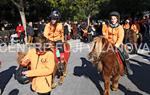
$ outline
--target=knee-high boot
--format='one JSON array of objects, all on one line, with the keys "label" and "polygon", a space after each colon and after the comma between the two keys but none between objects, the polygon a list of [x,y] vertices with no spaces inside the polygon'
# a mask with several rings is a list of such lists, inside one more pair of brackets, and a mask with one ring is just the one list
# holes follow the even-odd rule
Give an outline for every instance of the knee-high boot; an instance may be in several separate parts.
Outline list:
[{"label": "knee-high boot", "polygon": [[124,50],[121,52],[120,48],[119,50],[118,48],[119,54],[120,55],[122,60],[125,67],[125,72],[126,70],[127,75],[133,75],[133,72],[130,66],[129,57],[128,53]]}]

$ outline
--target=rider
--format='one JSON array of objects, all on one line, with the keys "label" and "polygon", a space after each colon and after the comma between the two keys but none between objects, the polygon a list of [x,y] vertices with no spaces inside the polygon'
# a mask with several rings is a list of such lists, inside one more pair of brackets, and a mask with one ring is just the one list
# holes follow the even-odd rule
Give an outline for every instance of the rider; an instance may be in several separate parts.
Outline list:
[{"label": "rider", "polygon": [[124,32],[123,27],[119,24],[120,22],[120,14],[118,12],[114,11],[110,13],[109,16],[109,23],[107,27],[107,30],[106,28],[104,32],[103,30],[103,34],[106,39],[108,39],[109,42],[116,47],[119,52],[120,56],[123,55],[124,57],[125,62],[123,62],[126,68],[127,73],[128,75],[132,75],[133,73],[133,72],[130,67],[129,58],[128,54],[125,52],[121,52],[121,50],[119,49],[121,45],[123,42],[124,36]]},{"label": "rider", "polygon": [[64,41],[64,28],[62,23],[59,23],[60,18],[61,16],[59,11],[55,10],[53,11],[52,11],[50,15],[50,19],[51,19],[49,23],[46,24],[44,31],[44,36],[49,40],[55,43],[57,49],[58,49],[56,53],[56,55],[58,59],[58,63],[62,63],[60,62],[64,60],[61,59],[64,59],[64,49],[63,45]]}]

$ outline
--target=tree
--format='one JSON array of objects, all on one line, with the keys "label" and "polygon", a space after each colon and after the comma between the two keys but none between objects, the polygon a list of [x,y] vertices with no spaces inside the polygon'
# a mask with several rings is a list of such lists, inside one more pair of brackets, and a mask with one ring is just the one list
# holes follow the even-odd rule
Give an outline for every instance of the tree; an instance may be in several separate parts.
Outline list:
[{"label": "tree", "polygon": [[144,11],[150,10],[150,0],[102,0],[105,2],[101,3],[101,4],[99,8],[101,9],[100,13],[103,18],[107,17],[105,16],[109,14],[109,12],[114,11],[119,11],[121,14],[123,16],[128,14],[133,15],[133,17],[138,14],[142,13]]},{"label": "tree", "polygon": [[74,10],[75,10],[72,5],[72,2],[69,0],[48,0],[49,3],[51,7],[51,11],[55,9],[59,10],[61,13],[62,14],[62,18],[63,20],[67,20],[68,18],[72,18],[72,15],[74,15]]},{"label": "tree", "polygon": [[[23,0],[18,0],[14,1],[16,0],[11,0],[14,5],[16,5],[20,14],[21,20],[25,30],[25,34],[27,34],[26,31],[26,21],[25,14],[25,10],[24,5],[25,7],[25,1]],[[27,37],[25,37],[25,42],[27,42]]]},{"label": "tree", "polygon": [[98,4],[102,2],[99,2],[102,0],[48,0],[50,4],[53,8],[55,8],[59,9],[62,13],[64,12],[66,12],[62,15],[69,18],[70,17],[74,19],[75,20],[83,20],[88,19],[88,24],[90,21],[90,17],[93,15],[97,14],[99,11],[98,12],[99,8],[98,10]]},{"label": "tree", "polygon": [[82,14],[85,16],[83,17],[87,17],[86,18],[89,26],[90,23],[90,20],[91,16],[95,15],[99,12],[98,5],[100,2],[99,1],[101,0],[76,0],[76,3],[77,7],[79,10],[78,14]]},{"label": "tree", "polygon": [[[41,18],[46,18],[50,13],[53,9],[57,9],[61,12],[62,16],[62,19],[60,20],[69,20],[67,19],[74,20],[87,20],[87,18],[89,23],[90,16],[91,17],[96,15],[98,17],[103,18],[107,17],[108,13],[113,10],[118,11],[123,15],[126,14],[133,14],[140,13],[144,11],[150,10],[150,0],[1,0],[0,5],[0,7],[2,10],[0,15],[1,19],[7,19],[11,18],[6,15],[12,16],[12,14],[16,16],[17,19],[19,15],[20,14],[23,25],[27,25],[25,23],[25,16],[28,22],[29,21],[38,21],[40,17]],[[19,10],[18,14],[16,14],[17,11],[15,10]],[[14,8],[15,5],[18,7]],[[15,4],[14,5],[10,5],[13,4]]]}]

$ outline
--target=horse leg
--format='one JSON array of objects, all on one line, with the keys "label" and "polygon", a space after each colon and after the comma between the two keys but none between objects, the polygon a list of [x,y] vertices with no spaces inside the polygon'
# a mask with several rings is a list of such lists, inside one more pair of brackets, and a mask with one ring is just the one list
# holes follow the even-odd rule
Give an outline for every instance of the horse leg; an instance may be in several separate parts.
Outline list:
[{"label": "horse leg", "polygon": [[115,74],[117,75],[113,76],[112,81],[112,89],[113,91],[117,91],[118,89],[119,82],[120,76],[119,74]]},{"label": "horse leg", "polygon": [[67,63],[65,63],[64,66],[64,71],[63,76],[66,77],[67,75]]},{"label": "horse leg", "polygon": [[99,63],[98,64],[97,68],[100,73],[103,69],[103,66],[101,62]]},{"label": "horse leg", "polygon": [[62,85],[64,82],[64,76],[60,76],[59,85]]},{"label": "horse leg", "polygon": [[105,90],[104,91],[104,95],[110,95],[110,91],[109,93],[110,89],[110,75],[106,74],[108,73],[103,73],[104,85]]},{"label": "horse leg", "polygon": [[60,77],[59,84],[60,85],[61,85],[65,82],[64,81],[65,76],[64,75],[66,63],[64,61],[63,66],[64,64],[64,70],[60,73],[62,73]]}]

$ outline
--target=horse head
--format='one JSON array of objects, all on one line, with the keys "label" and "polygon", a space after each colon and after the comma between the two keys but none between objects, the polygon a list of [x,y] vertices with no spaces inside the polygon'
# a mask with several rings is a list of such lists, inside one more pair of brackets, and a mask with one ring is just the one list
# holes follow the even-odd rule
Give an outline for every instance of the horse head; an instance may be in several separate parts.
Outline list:
[{"label": "horse head", "polygon": [[108,40],[107,40],[102,36],[98,36],[100,37],[95,37],[93,41],[92,42],[91,51],[88,55],[89,60],[94,64],[97,64],[97,60],[98,62],[101,55],[104,51],[106,46],[107,43],[108,45]]}]

